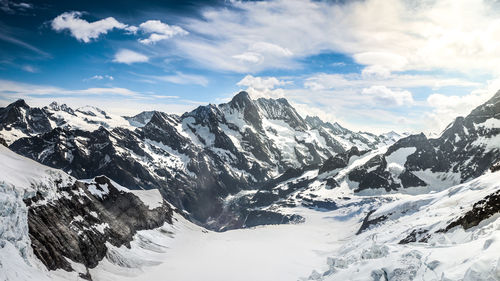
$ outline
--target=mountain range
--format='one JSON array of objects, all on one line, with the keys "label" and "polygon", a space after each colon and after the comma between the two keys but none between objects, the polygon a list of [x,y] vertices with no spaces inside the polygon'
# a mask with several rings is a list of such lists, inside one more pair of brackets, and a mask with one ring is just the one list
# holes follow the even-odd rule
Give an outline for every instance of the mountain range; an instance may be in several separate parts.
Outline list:
[{"label": "mountain range", "polygon": [[[428,280],[493,280],[500,277],[500,263],[493,253],[498,247],[498,227],[500,176],[497,171],[500,164],[500,91],[465,117],[458,117],[437,137],[429,138],[424,134],[409,135],[392,132],[380,135],[349,130],[336,123],[326,122],[317,117],[302,117],[286,99],[253,99],[245,92],[240,92],[225,104],[201,106],[180,116],[157,111],[147,111],[131,117],[116,116],[92,106],[73,109],[64,104],[53,103],[42,108],[31,107],[21,99],[0,109],[0,137],[4,145],[0,152],[3,173],[0,186],[5,197],[1,205],[0,252],[18,255],[22,263],[0,259],[5,269],[5,280],[19,274],[14,265],[26,271],[23,279],[67,277],[74,273],[80,278],[102,280],[102,272],[111,272],[109,268],[100,269],[104,262],[125,268],[140,268],[160,263],[132,257],[137,242],[139,249],[156,252],[169,251],[144,238],[156,232],[179,235],[192,232],[172,231],[176,224],[205,231],[227,232],[260,226],[285,224],[310,226],[321,213],[330,213],[340,234],[342,227],[351,244],[336,249],[322,269],[303,278],[311,280],[346,280],[355,276],[360,280],[412,280],[419,276]],[[428,259],[439,254],[418,247],[438,248],[442,245],[468,245],[481,241],[484,252],[478,255],[488,261],[477,265],[471,255],[463,258],[463,269],[457,269],[459,262],[447,262],[444,258]],[[398,261],[389,266],[382,264],[382,260]],[[122,246],[132,249],[131,253],[123,254]],[[60,273],[52,277],[46,269]]]}]

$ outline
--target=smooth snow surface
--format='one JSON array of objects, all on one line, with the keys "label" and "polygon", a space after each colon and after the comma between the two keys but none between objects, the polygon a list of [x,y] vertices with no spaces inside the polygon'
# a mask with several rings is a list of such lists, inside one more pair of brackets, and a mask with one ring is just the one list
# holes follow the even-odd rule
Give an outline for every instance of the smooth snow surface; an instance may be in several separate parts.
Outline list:
[{"label": "smooth snow surface", "polygon": [[[341,222],[330,216],[328,212],[320,212],[304,209],[294,211],[308,218],[306,223],[293,225],[274,225],[216,233],[202,229],[178,217],[173,227],[164,226],[172,232],[171,236],[164,230],[140,231],[130,251],[124,247],[113,251],[115,264],[108,259],[91,271],[94,280],[164,280],[187,281],[207,280],[228,281],[256,281],[296,280],[301,276],[308,275],[314,266],[323,263],[330,252],[336,250],[344,243],[341,241],[357,229],[357,221]],[[125,272],[115,265],[117,260],[135,266],[144,266],[141,271],[128,268]],[[149,245],[145,236],[152,238]],[[125,258],[118,256],[117,252],[121,253]],[[143,243],[137,243],[139,239]]]},{"label": "smooth snow surface", "polygon": [[[142,190],[135,190],[129,189],[119,184],[112,180],[110,180],[111,184],[117,189],[122,192],[128,192],[133,194],[139,198],[149,209],[154,209],[162,206],[163,202],[163,198],[160,193],[158,189]],[[95,196],[101,198],[109,193],[109,189],[107,184],[98,184],[92,179],[87,179],[83,180],[78,180],[90,184],[87,189]]]},{"label": "smooth snow surface", "polygon": [[132,193],[141,199],[142,202],[151,209],[154,209],[158,207],[161,207],[163,203],[163,199],[158,189],[152,189],[150,190],[130,190],[128,191]]},{"label": "smooth snow surface", "polygon": [[39,189],[37,187],[43,187],[48,192],[52,191],[48,187],[55,187],[54,179],[60,179],[64,181],[60,184],[69,184],[75,180],[60,170],[50,168],[25,157],[18,155],[2,145],[0,145],[0,181],[16,188],[20,192],[32,193]]}]

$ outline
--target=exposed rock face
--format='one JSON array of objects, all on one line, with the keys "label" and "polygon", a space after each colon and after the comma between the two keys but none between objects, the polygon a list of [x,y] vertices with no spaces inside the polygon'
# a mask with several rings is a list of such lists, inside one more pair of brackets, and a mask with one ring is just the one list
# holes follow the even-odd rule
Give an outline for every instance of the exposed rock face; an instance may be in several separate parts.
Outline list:
[{"label": "exposed rock face", "polygon": [[298,223],[304,222],[304,218],[299,215],[294,214],[290,215],[284,215],[280,213],[268,211],[260,210],[254,210],[249,212],[248,212],[247,216],[242,226],[243,227],[252,227],[260,225],[275,224]]},{"label": "exposed rock face", "polygon": [[15,138],[46,132],[52,129],[50,122],[45,111],[39,108],[31,108],[26,104],[24,100],[19,100],[4,108],[0,108],[0,132],[5,131],[1,135],[9,141],[10,138],[5,137],[11,135]]},{"label": "exposed rock face", "polygon": [[6,147],[8,147],[8,145],[6,141],[2,138],[0,138],[0,145],[2,145]]},{"label": "exposed rock face", "polygon": [[[218,179],[214,177],[214,167],[205,160],[208,156],[201,152],[197,153],[188,146],[182,145],[184,138],[178,134],[169,134],[170,127],[162,128],[151,122],[140,131],[136,132],[121,128],[116,128],[110,131],[102,127],[92,132],[57,128],[47,133],[30,138],[20,139],[10,146],[12,150],[46,165],[63,170],[78,178],[91,178],[97,175],[104,174],[116,180],[120,185],[132,187],[158,188],[168,201],[185,210],[192,213],[195,219],[203,220],[217,212],[219,204],[217,198],[228,194],[220,184]],[[145,139],[154,140],[161,138],[179,150],[171,151],[162,147],[161,143],[144,145]],[[188,164],[189,174],[182,166],[181,157],[193,159]],[[174,167],[168,167],[164,161],[154,161],[161,157],[176,162]],[[193,179],[192,174],[199,175]]]},{"label": "exposed rock face", "polygon": [[29,233],[34,253],[49,269],[54,270],[60,268],[69,271],[73,269],[66,259],[67,258],[91,268],[95,267],[104,257],[107,251],[106,243],[110,243],[115,246],[128,245],[137,231],[159,227],[165,223],[172,223],[172,209],[164,202],[161,206],[151,209],[140,198],[133,194],[116,188],[106,177],[96,177],[93,183],[76,182],[71,186],[62,187],[59,191],[62,195],[58,199],[48,202],[40,192],[34,197],[25,200],[28,210],[28,217]]},{"label": "exposed rock face", "polygon": [[490,167],[491,172],[495,172],[500,171],[500,162],[498,162],[494,164]]},{"label": "exposed rock face", "polygon": [[353,147],[349,150],[343,153],[341,153],[335,156],[331,157],[324,162],[320,168],[319,171],[320,174],[338,169],[346,168],[349,163],[350,158],[353,156],[360,156],[367,152],[366,151],[362,152],[361,153],[355,145],[354,147]]},{"label": "exposed rock face", "polygon": [[388,219],[388,216],[386,215],[381,216],[373,218],[370,218],[370,216],[377,210],[372,210],[368,212],[363,221],[362,224],[356,234],[358,235],[364,231],[368,229],[372,226],[382,222]]},{"label": "exposed rock face", "polygon": [[427,242],[427,241],[429,237],[428,230],[426,229],[414,229],[408,236],[402,239],[399,243],[400,244],[406,244],[414,242]]},{"label": "exposed rock face", "polygon": [[157,111],[144,111],[132,117],[123,117],[127,120],[134,126],[138,127],[142,127],[146,125],[151,119],[156,112]]}]

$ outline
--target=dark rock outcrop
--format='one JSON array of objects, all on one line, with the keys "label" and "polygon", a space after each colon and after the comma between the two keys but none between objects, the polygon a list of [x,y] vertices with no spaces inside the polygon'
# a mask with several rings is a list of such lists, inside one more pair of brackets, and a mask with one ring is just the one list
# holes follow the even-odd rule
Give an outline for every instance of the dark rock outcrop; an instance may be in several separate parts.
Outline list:
[{"label": "dark rock outcrop", "polygon": [[[158,228],[165,223],[172,223],[172,210],[165,201],[160,207],[151,209],[132,193],[119,190],[105,177],[96,177],[93,183],[76,182],[70,186],[62,187],[57,191],[60,196],[47,202],[43,194],[37,193],[34,197],[25,200],[28,210],[28,219],[29,233],[34,253],[38,258],[48,269],[53,270],[61,268],[68,271],[73,270],[66,258],[84,265],[89,268],[95,267],[104,257],[107,251],[106,242],[118,247],[124,245],[128,246],[134,235],[139,230]],[[93,193],[90,188],[97,191]]]},{"label": "dark rock outcrop", "polygon": [[370,218],[370,216],[377,210],[372,210],[368,212],[363,221],[362,224],[356,234],[357,235],[361,234],[363,232],[368,229],[373,225],[375,225],[384,221],[388,219],[388,215],[384,215],[374,218]]},{"label": "dark rock outcrop", "polygon": [[494,164],[490,167],[490,171],[492,172],[495,172],[500,171],[500,162],[498,162]]},{"label": "dark rock outcrop", "polygon": [[8,147],[8,145],[6,141],[2,138],[0,138],[0,145],[2,145],[6,147]]},{"label": "dark rock outcrop", "polygon": [[459,218],[448,225],[443,231],[448,231],[453,228],[457,226],[461,226],[466,230],[470,228],[478,225],[481,221],[485,220],[498,213],[500,213],[500,190],[499,190],[487,196],[483,199],[473,204],[472,209]]},{"label": "dark rock outcrop", "polygon": [[414,229],[410,234],[401,240],[400,240],[398,244],[406,244],[414,242],[427,242],[428,238],[431,237],[427,234],[429,230],[425,229]]}]

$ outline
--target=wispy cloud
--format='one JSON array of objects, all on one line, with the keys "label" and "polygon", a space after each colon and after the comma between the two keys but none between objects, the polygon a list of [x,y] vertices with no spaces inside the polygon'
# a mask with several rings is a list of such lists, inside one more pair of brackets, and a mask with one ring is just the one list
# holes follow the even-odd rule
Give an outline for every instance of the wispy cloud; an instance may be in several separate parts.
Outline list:
[{"label": "wispy cloud", "polygon": [[191,36],[176,40],[179,52],[204,66],[212,69],[254,73],[261,70],[280,68],[285,69],[299,66],[298,59],[328,51],[346,54],[354,59],[357,63],[368,66],[381,66],[393,71],[441,69],[470,73],[475,71],[500,73],[500,59],[497,55],[500,49],[500,43],[497,39],[500,31],[500,22],[496,19],[500,8],[495,1],[472,0],[417,1],[391,0],[342,1],[334,4],[328,1],[275,0],[277,1],[234,1],[230,4],[234,9],[209,8],[204,10],[201,17],[184,19],[179,25],[190,31]]},{"label": "wispy cloud", "polygon": [[21,67],[23,68],[22,69],[27,72],[33,73],[37,73],[39,70],[37,68],[30,65],[25,65]]},{"label": "wispy cloud", "polygon": [[0,10],[7,13],[12,14],[22,13],[27,11],[33,9],[33,4],[24,2],[19,2],[19,3],[7,0],[1,0],[0,3]]},{"label": "wispy cloud", "polygon": [[392,73],[381,70],[376,70],[372,68],[365,68],[361,74],[355,73],[342,74],[336,73],[331,74],[323,73],[318,73],[306,78],[304,84],[305,87],[312,90],[318,90],[339,89],[348,87],[351,88],[357,88],[370,87],[374,85],[381,85],[396,88],[405,88],[428,87],[435,89],[449,86],[458,87],[478,87],[481,83],[458,78],[450,78],[440,75],[428,75],[422,74],[416,75]]},{"label": "wispy cloud", "polygon": [[46,96],[50,95],[55,96],[76,96],[80,95],[83,97],[87,95],[110,95],[117,96],[140,97],[145,95],[142,93],[119,87],[96,88],[78,89],[66,89],[58,87],[17,82],[9,80],[4,80],[0,79],[0,95],[5,98],[11,96],[23,97],[24,96]]},{"label": "wispy cloud", "polygon": [[114,77],[110,75],[95,75],[89,78],[84,79],[84,81],[99,80],[99,81],[102,80],[108,80],[113,81],[114,79]]},{"label": "wispy cloud", "polygon": [[198,85],[206,87],[209,83],[209,80],[205,77],[201,75],[192,74],[188,74],[180,72],[176,72],[175,74],[167,75],[154,76],[152,75],[140,75],[142,76],[151,79],[168,82],[171,83],[185,85]]},{"label": "wispy cloud", "polygon": [[170,113],[180,114],[193,109],[197,106],[202,103],[198,101],[180,99],[180,96],[172,96],[150,93],[143,93],[134,91],[129,89],[116,87],[104,88],[66,89],[52,86],[23,83],[7,80],[0,80],[0,106],[4,106],[20,98],[24,99],[32,106],[44,106],[54,101],[65,103],[75,108],[87,105],[92,105],[97,106],[111,113],[130,116],[145,110],[161,110]]},{"label": "wispy cloud", "polygon": [[6,30],[2,28],[0,31],[0,40],[5,41],[10,43],[32,51],[36,53],[45,57],[50,57],[52,56],[48,53],[28,43],[16,38],[11,35],[8,34]]},{"label": "wispy cloud", "polygon": [[125,49],[121,49],[116,53],[114,57],[113,62],[120,63],[129,64],[145,62],[149,61],[149,58],[145,55],[131,50]]}]

